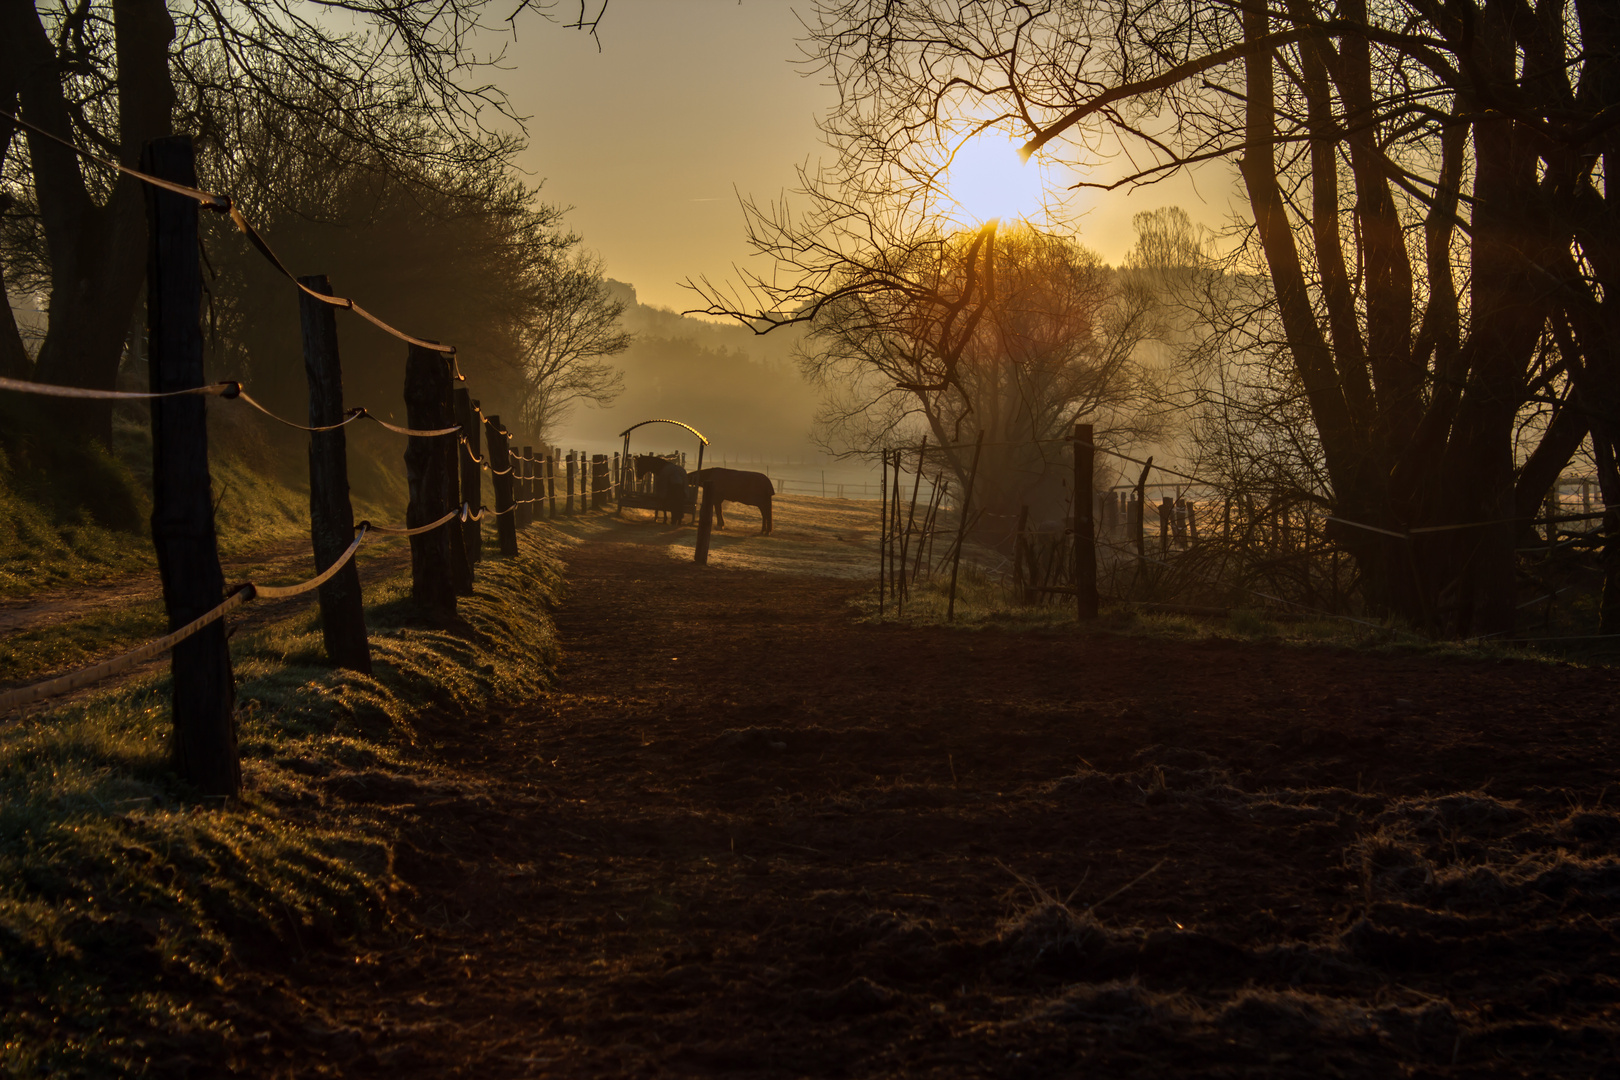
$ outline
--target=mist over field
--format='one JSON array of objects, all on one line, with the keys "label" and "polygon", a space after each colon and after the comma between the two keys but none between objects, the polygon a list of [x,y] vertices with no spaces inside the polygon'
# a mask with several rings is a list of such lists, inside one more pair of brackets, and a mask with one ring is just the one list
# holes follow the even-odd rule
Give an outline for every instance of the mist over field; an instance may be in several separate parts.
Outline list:
[{"label": "mist over field", "polygon": [[[610,407],[577,406],[557,430],[556,441],[571,446],[616,448],[618,433],[645,419],[662,418],[681,420],[704,432],[717,452],[734,459],[802,460],[820,453],[808,438],[819,395],[799,373],[794,353],[804,334],[797,327],[787,327],[762,336],[740,325],[719,323],[640,303],[633,285],[607,280],[608,294],[626,306],[620,325],[636,336],[633,345],[612,360],[624,373],[624,391]],[[658,452],[687,448],[682,440],[665,438],[648,445],[631,447]]]}]

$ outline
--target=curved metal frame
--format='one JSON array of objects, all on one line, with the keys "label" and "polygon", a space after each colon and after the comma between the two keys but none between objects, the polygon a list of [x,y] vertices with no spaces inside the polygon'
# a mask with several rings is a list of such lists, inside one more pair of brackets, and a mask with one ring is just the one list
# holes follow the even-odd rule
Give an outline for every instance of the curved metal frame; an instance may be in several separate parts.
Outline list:
[{"label": "curved metal frame", "polygon": [[[660,423],[678,426],[693,434],[698,439],[697,472],[702,470],[704,450],[709,443],[706,437],[694,427],[678,420],[656,418],[640,422],[624,430],[620,435],[623,440],[623,447],[621,459],[624,468],[633,474],[634,466],[630,451],[630,434],[641,426]],[[634,496],[628,504],[625,495],[626,486],[621,479],[618,491],[618,508],[621,512],[627,504],[636,508],[637,500]],[[688,499],[694,513],[696,504],[695,485],[689,481],[688,488]]]},{"label": "curved metal frame", "polygon": [[708,446],[708,441],[704,435],[696,429],[689,425],[677,420],[656,418],[639,422],[619,434],[621,438],[628,439],[630,432],[648,424],[659,423],[673,424],[684,428],[696,436],[702,446]]}]

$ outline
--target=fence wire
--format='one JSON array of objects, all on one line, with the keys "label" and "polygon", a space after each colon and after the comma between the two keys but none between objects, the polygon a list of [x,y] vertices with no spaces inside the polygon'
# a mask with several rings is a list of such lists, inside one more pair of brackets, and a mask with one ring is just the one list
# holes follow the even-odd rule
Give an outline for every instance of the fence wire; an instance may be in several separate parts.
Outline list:
[{"label": "fence wire", "polygon": [[311,592],[326,582],[352,560],[368,535],[406,537],[422,535],[455,520],[479,521],[488,507],[481,507],[476,513],[464,502],[459,508],[428,524],[416,527],[382,526],[363,521],[355,526],[356,536],[344,553],[324,571],[309,580],[290,586],[270,586],[249,582],[236,586],[220,605],[177,630],[120,655],[68,674],[0,693],[0,714],[8,713],[33,703],[76,690],[127,670],[170,649],[242,605],[256,599],[284,600]]}]

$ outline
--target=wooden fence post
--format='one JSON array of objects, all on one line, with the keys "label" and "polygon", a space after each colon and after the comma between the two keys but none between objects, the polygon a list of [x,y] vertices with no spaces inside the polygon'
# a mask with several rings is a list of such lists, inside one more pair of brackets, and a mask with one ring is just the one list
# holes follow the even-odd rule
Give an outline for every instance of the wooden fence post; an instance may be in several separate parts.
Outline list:
[{"label": "wooden fence post", "polygon": [[576,451],[568,451],[566,457],[566,483],[565,512],[570,515],[575,514],[574,499],[576,472]]},{"label": "wooden fence post", "polygon": [[[454,594],[473,596],[472,564],[467,555],[463,523],[458,520],[445,525],[450,555],[449,565]],[[457,440],[458,432],[437,438],[436,448],[440,454],[442,474],[450,511],[459,511],[462,505],[460,477],[460,460],[464,457]],[[454,391],[457,376],[453,354],[441,353],[439,357],[444,368],[442,389],[443,427],[456,427]]]},{"label": "wooden fence post", "polygon": [[526,445],[520,449],[514,446],[512,452],[518,466],[514,475],[516,484],[515,497],[515,523],[520,530],[526,528],[533,522],[533,493],[534,479],[532,447]]},{"label": "wooden fence post", "polygon": [[526,528],[533,522],[533,496],[534,480],[533,447],[526,445],[522,449],[522,455],[520,459],[521,476],[517,498],[516,525],[521,528]]},{"label": "wooden fence post", "polygon": [[542,509],[540,505],[540,470],[541,466],[540,457],[534,454],[532,447],[525,447],[526,465],[526,477],[525,484],[528,503],[526,521],[531,524],[543,517]]},{"label": "wooden fence post", "polygon": [[545,484],[547,503],[547,513],[548,519],[553,519],[557,516],[556,499],[556,455],[553,447],[553,452],[548,454],[545,460]]},{"label": "wooden fence post", "polygon": [[968,524],[968,515],[983,441],[984,433],[981,428],[975,444],[975,451],[959,514],[958,533],[952,559],[952,569],[948,602],[947,621],[954,621],[954,607],[959,565]]},{"label": "wooden fence post", "polygon": [[[224,580],[218,557],[208,461],[205,401],[197,395],[152,400],[153,492],[152,531],[171,631],[209,612],[223,601]],[[145,186],[149,226],[147,324],[150,390],[156,394],[204,385],[198,203],[190,197]],[[203,796],[235,797],[241,793],[240,769],[234,709],[235,687],[223,618],[176,645],[172,651],[173,768]],[[175,136],[151,141],[143,147],[141,168],[152,175],[191,187],[197,183],[190,137]]]},{"label": "wooden fence post", "polygon": [[701,498],[694,552],[694,561],[700,565],[706,565],[710,547],[714,513],[714,500],[711,486],[706,484],[701,486]]},{"label": "wooden fence post", "polygon": [[889,541],[888,531],[890,514],[888,508],[888,472],[889,460],[886,448],[881,454],[880,481],[881,485],[880,500],[879,590],[879,615],[881,620],[884,613],[886,572],[888,564],[887,557],[887,549]]},{"label": "wooden fence post", "polygon": [[521,448],[517,443],[518,436],[514,432],[506,431],[508,446],[508,456],[512,486],[512,511],[510,515],[514,530],[521,530],[525,524],[524,462]]},{"label": "wooden fence post", "polygon": [[1132,507],[1131,522],[1138,563],[1145,561],[1145,483],[1154,458],[1150,455],[1144,464],[1135,487]]},{"label": "wooden fence post", "polygon": [[[483,468],[475,458],[482,457],[482,439],[481,426],[477,421],[478,402],[472,401],[467,390],[458,387],[454,392],[455,418],[461,429],[460,439],[464,444],[459,460],[461,480],[461,501],[467,504],[471,514],[476,514],[481,510]],[[469,519],[463,526],[465,554],[470,568],[482,560],[481,521]]]},{"label": "wooden fence post", "polygon": [[514,491],[513,475],[509,470],[513,467],[508,438],[498,415],[490,415],[485,419],[489,462],[492,474],[492,486],[494,490],[498,541],[501,555],[509,558],[518,556],[516,529],[513,519]]},{"label": "wooden fence post", "polygon": [[1170,534],[1174,508],[1173,499],[1169,496],[1162,496],[1159,508],[1159,531],[1161,556],[1168,555],[1170,548]]},{"label": "wooden fence post", "polygon": [[528,511],[528,521],[546,521],[546,447],[539,447],[530,466],[530,479],[528,496],[535,501]]},{"label": "wooden fence post", "polygon": [[1077,618],[1083,621],[1097,618],[1098,613],[1095,546],[1095,499],[1093,487],[1094,456],[1093,425],[1075,423],[1073,430],[1074,474],[1073,496],[1075,512],[1073,534]]},{"label": "wooden fence post", "polygon": [[596,454],[592,459],[593,488],[592,495],[592,509],[601,509],[605,507],[608,497],[610,476],[609,471],[609,457],[605,454]]},{"label": "wooden fence post", "polygon": [[[406,517],[408,527],[414,528],[436,521],[459,504],[459,490],[444,450],[448,437],[409,436],[405,456],[409,495]],[[444,353],[412,344],[408,347],[404,393],[408,423],[411,428],[429,430],[452,426],[453,414],[450,371]],[[460,528],[454,523],[410,538],[414,600],[436,618],[453,618],[456,610],[457,576],[452,564],[451,534]]]},{"label": "wooden fence post", "polygon": [[[308,451],[310,482],[311,536],[317,573],[323,572],[347,551],[354,538],[354,521],[347,474],[345,430],[310,432]],[[308,392],[308,423],[313,428],[341,423],[344,417],[341,367],[334,308],[301,291],[299,299],[302,342]],[[372,668],[357,567],[352,559],[317,590],[323,635],[328,658],[334,666],[370,674]],[[307,289],[329,296],[333,293],[325,275],[298,278]]]},{"label": "wooden fence post", "polygon": [[[898,580],[896,569],[899,554],[901,523],[900,510],[900,485],[902,458],[902,451],[896,448],[891,472],[890,519],[889,576],[897,613],[903,612],[903,591]],[[842,498],[842,485],[839,485],[839,497]]]}]

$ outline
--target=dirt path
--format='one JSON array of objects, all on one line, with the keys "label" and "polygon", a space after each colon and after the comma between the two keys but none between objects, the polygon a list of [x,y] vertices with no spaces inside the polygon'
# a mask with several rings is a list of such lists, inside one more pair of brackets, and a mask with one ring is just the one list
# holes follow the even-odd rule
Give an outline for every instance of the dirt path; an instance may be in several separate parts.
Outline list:
[{"label": "dirt path", "polygon": [[1613,675],[1607,671],[1215,642],[1184,644],[1066,634],[1031,636],[855,624],[847,606],[861,582],[711,567],[671,559],[656,529],[619,526],[571,552],[569,598],[557,617],[566,652],[559,693],[520,712],[463,719],[434,733],[454,779],[430,785],[368,772],[327,777],[329,798],[370,803],[398,824],[396,868],[405,886],[397,924],[356,950],[319,948],[236,981],[229,1002],[243,1037],[234,1065],[255,1075],[433,1077],[660,1075],[817,1076],[1611,1076],[1620,1039],[1620,848]]}]

